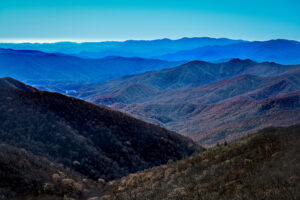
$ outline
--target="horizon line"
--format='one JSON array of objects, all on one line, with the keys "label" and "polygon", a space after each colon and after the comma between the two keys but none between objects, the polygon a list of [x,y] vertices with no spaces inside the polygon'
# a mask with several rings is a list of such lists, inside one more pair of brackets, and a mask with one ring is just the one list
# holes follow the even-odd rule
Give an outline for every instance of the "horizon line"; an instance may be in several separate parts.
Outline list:
[{"label": "horizon line", "polygon": [[146,41],[163,40],[167,39],[168,40],[178,40],[186,38],[204,38],[221,39],[240,40],[252,42],[255,41],[263,41],[278,40],[283,39],[281,40],[286,40],[299,41],[295,39],[273,38],[272,38],[265,40],[251,40],[231,38],[223,37],[216,37],[200,36],[196,36],[194,37],[188,37],[170,38],[164,37],[166,38],[159,38],[151,39],[147,38],[127,39],[85,39],[87,40],[81,39],[0,39],[0,43],[9,43],[20,44],[24,43],[37,44],[47,44],[67,42],[76,43],[80,44],[81,43],[88,43],[107,42],[116,42],[135,41]]}]

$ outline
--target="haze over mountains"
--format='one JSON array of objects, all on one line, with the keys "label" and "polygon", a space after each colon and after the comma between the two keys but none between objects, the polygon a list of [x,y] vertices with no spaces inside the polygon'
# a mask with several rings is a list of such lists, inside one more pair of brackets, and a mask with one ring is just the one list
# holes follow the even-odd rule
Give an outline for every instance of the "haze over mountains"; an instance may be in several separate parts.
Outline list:
[{"label": "haze over mountains", "polygon": [[[86,98],[84,93],[89,93],[91,89],[98,96],[107,93],[116,92],[119,90],[131,87],[137,87],[138,84],[145,85],[154,89],[163,91],[164,90],[170,90],[188,88],[192,88],[240,75],[247,74],[262,76],[274,76],[286,72],[300,69],[300,65],[292,66],[285,66],[274,63],[259,63],[249,60],[232,59],[231,61],[217,64],[199,61],[193,61],[177,67],[156,71],[152,71],[130,76],[125,76],[115,80],[113,80],[103,84],[92,84],[86,87],[83,87],[82,92],[80,90],[79,93],[80,97]],[[108,105],[110,103],[101,102]],[[155,91],[152,95],[156,95]]]},{"label": "haze over mountains", "polygon": [[204,145],[214,145],[218,142],[231,141],[268,126],[277,125],[285,126],[300,123],[299,106],[300,92],[300,65],[288,66],[268,62],[258,63],[249,60],[234,59],[228,62],[218,64],[196,61],[191,62],[178,67],[123,77],[103,84],[93,84],[84,86],[78,90],[77,96],[98,104],[104,104],[124,111],[144,120],[148,121],[189,136]]},{"label": "haze over mountains", "polygon": [[265,41],[255,41],[235,40],[224,38],[213,38],[201,37],[199,38],[184,38],[176,40],[165,39],[155,40],[130,40],[122,42],[95,42],[81,43],[69,42],[47,43],[0,43],[0,48],[20,50],[36,50],[51,53],[59,53],[77,56],[84,58],[103,58],[109,56],[134,57],[162,59],[163,60],[179,61],[188,60],[186,61],[199,60],[213,62],[223,62],[232,58],[249,59],[259,62],[267,61],[282,64],[299,64],[300,44],[298,41],[287,40],[281,39]]},{"label": "haze over mountains", "polygon": [[[0,43],[0,73],[2,77],[9,76],[30,84],[45,90],[64,92],[73,86],[84,83],[100,82],[115,79],[125,75],[130,75],[148,71],[157,70],[174,67],[195,60],[223,63],[232,60],[233,58],[246,59],[250,59],[255,62],[274,62],[284,64],[296,64],[300,63],[299,58],[300,53],[299,42],[288,40],[275,40],[255,42],[222,38],[218,39],[203,37],[201,38],[184,38],[176,40],[164,39],[159,40],[139,41],[132,40],[123,42],[106,42],[78,43],[70,42],[48,43]],[[210,77],[210,74],[205,74],[201,79],[215,79],[215,77]],[[79,54],[94,54],[94,56],[82,56]],[[209,80],[203,80],[204,83]]]},{"label": "haze over mountains", "polygon": [[70,82],[94,82],[105,81],[120,77],[125,75],[138,73],[151,70],[160,69],[168,67],[176,66],[184,62],[173,62],[151,59],[135,58],[113,57],[108,57],[100,59],[84,59],[72,56],[59,54],[51,54],[38,51],[26,50],[22,50],[0,49],[0,72],[1,76],[9,76],[22,81],[33,82],[31,81],[42,82],[57,82],[61,81]]},{"label": "haze over mountains", "polygon": [[[300,190],[299,173],[299,131],[300,117],[300,42],[287,40],[253,41],[206,38],[183,38],[178,40],[169,40],[81,43],[66,42],[42,44],[35,43],[9,44],[0,43],[0,199],[23,200],[72,200],[68,198],[84,200],[116,200],[149,199],[182,200],[201,199],[298,199]],[[270,126],[288,127],[263,129]],[[249,136],[259,131],[255,136]]]},{"label": "haze over mountains", "polygon": [[[269,68],[278,67],[287,72],[273,76],[264,76],[252,75],[256,72],[243,73],[235,77],[210,83],[206,83],[193,81],[194,84],[200,85],[193,88],[189,82],[186,84],[182,82],[176,83],[176,87],[163,87],[163,84],[159,84],[157,88],[155,83],[159,80],[154,76],[149,75],[149,73],[118,79],[114,81],[110,81],[109,84],[102,84],[97,87],[95,85],[91,85],[89,90],[88,85],[81,90],[89,93],[90,90],[93,90],[93,95],[87,100],[96,101],[102,104],[110,105],[116,102],[123,103],[145,103],[149,102],[174,103],[186,102],[211,104],[221,101],[233,99],[248,99],[259,100],[299,90],[300,88],[300,66],[281,66],[266,64]],[[154,78],[147,81],[144,75]],[[126,96],[134,96],[134,98],[126,98]],[[259,64],[260,67],[263,68],[263,64]],[[121,80],[124,85],[120,85]],[[145,90],[141,90],[141,88],[145,88]],[[150,93],[142,93],[147,91]],[[98,97],[94,95],[98,93]],[[177,73],[181,75],[184,73]],[[197,66],[201,67],[201,64]],[[190,77],[188,80],[192,80]],[[143,84],[141,80],[144,80]],[[84,97],[85,93],[82,94]]]},{"label": "haze over mountains", "polygon": [[[78,48],[101,48],[106,45],[110,48],[126,48],[126,50],[143,48],[148,50],[154,48],[158,52],[164,52],[158,49],[165,45],[172,49],[189,48],[194,45],[203,46],[194,50],[180,51],[174,54],[175,60],[202,58],[201,50],[206,56],[208,52],[220,60],[228,56],[223,57],[218,53],[213,53],[225,48],[231,48],[223,52],[231,52],[238,57],[244,57],[252,51],[253,58],[259,60],[265,53],[270,55],[261,60],[277,59],[281,56],[291,61],[298,58],[298,41],[276,40],[261,42],[236,41],[225,39],[197,38],[186,38],[179,40],[132,41],[122,42],[113,42],[110,47],[107,43],[88,43],[78,44],[74,43],[34,44],[14,44],[16,48],[44,48],[49,51],[60,50],[60,53],[47,53],[35,50],[23,50],[1,49],[0,54],[0,73],[4,76],[10,76],[34,85],[43,90],[54,91],[75,96],[94,103],[108,105],[124,111],[144,120],[160,125],[189,136],[205,145],[213,145],[217,142],[225,139],[232,140],[266,126],[258,123],[250,127],[246,125],[253,117],[262,116],[267,117],[270,122],[265,124],[272,125],[276,122],[286,125],[292,124],[298,120],[298,115],[294,115],[294,111],[285,111],[294,117],[272,122],[276,114],[268,115],[258,112],[254,114],[247,114],[247,107],[241,109],[245,114],[237,115],[234,110],[247,104],[241,102],[247,100],[253,108],[263,104],[263,100],[281,95],[299,91],[299,65],[282,65],[271,62],[258,62],[248,59],[231,59],[227,62],[215,63],[200,61],[177,61],[173,62],[167,61],[134,57],[130,58],[113,56],[97,59],[83,58],[62,54],[68,52],[68,47],[74,51]],[[225,101],[228,108],[221,108],[228,111],[228,115],[222,117],[210,119],[206,116],[213,115]],[[222,136],[207,140],[206,135],[213,130]],[[185,54],[191,57],[179,57]],[[231,134],[229,134],[228,128],[231,127]],[[208,60],[216,60],[213,56]]]},{"label": "haze over mountains", "polygon": [[130,40],[122,42],[113,41],[103,42],[89,42],[81,43],[69,42],[47,43],[22,43],[18,44],[10,43],[0,43],[0,48],[6,48],[18,50],[37,50],[46,52],[51,53],[56,53],[73,54],[81,57],[90,58],[100,58],[108,56],[142,57],[150,58],[154,56],[158,56],[169,53],[174,53],[178,51],[192,49],[205,46],[216,45],[223,45],[232,44],[245,41],[241,40],[233,40],[225,38],[215,38],[201,37],[199,38],[184,38],[176,40],[167,39],[149,40]]},{"label": "haze over mountains", "polygon": [[283,64],[300,64],[299,54],[300,56],[300,43],[296,41],[286,40],[271,40],[269,41],[263,41],[245,42],[232,44],[221,46],[211,46],[201,47],[194,49],[190,50],[186,50],[174,53],[163,55],[156,58],[167,60],[200,60],[213,62],[217,62],[232,58],[249,59],[259,62],[269,61],[278,63]]}]

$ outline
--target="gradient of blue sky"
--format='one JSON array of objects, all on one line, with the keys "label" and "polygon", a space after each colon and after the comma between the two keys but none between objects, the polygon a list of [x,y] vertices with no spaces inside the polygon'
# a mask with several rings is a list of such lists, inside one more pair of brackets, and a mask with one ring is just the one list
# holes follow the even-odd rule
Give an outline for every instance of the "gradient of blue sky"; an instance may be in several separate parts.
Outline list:
[{"label": "gradient of blue sky", "polygon": [[300,0],[104,0],[0,0],[0,41],[76,40],[81,41],[112,40],[141,39],[194,37],[206,36],[213,37],[225,37],[237,39],[258,40],[264,40],[280,38],[300,40]]}]

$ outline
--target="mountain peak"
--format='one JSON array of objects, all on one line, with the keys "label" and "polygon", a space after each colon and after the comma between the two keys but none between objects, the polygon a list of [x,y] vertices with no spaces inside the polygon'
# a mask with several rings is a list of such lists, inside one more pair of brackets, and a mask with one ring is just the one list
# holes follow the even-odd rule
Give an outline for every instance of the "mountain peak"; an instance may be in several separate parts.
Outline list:
[{"label": "mountain peak", "polygon": [[183,65],[187,65],[200,64],[213,64],[205,61],[198,60],[194,60],[192,61],[191,61]]},{"label": "mountain peak", "polygon": [[5,78],[0,78],[0,85],[1,85],[14,88],[17,89],[27,92],[38,92],[39,90],[35,88],[25,84],[10,77],[3,77]]},{"label": "mountain peak", "polygon": [[230,63],[257,63],[253,61],[254,60],[248,59],[242,59],[238,58],[234,58],[229,61],[227,62]]}]

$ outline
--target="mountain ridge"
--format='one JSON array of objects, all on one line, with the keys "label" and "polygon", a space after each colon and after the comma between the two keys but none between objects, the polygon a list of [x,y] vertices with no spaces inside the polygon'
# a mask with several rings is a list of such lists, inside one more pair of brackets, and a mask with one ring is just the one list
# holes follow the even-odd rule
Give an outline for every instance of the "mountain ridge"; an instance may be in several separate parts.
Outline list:
[{"label": "mountain ridge", "polygon": [[288,40],[276,39],[278,40],[260,41],[256,41],[245,43],[240,43],[232,44],[221,46],[214,46],[200,47],[192,50],[180,51],[176,53],[172,54],[168,54],[156,57],[161,59],[168,60],[184,59],[185,60],[196,60],[213,61],[237,57],[241,59],[250,59],[254,60],[258,62],[262,62],[266,61],[279,63],[282,64],[299,64],[300,62],[299,58],[300,50],[300,42],[292,40]]},{"label": "mountain ridge", "polygon": [[[85,42],[81,43],[71,42],[45,43],[22,43],[18,44],[6,43],[0,43],[0,47],[6,48],[17,49],[24,49],[39,50],[44,51],[50,53],[62,53],[84,57],[100,58],[107,56],[127,56],[131,57],[133,56],[146,57],[150,57],[160,52],[175,52],[178,50],[194,48],[211,44],[227,44],[239,42],[243,42],[243,40],[235,40],[223,38],[195,37],[193,38],[184,38],[172,40],[172,39],[143,40],[129,40],[121,42],[116,41],[94,42]],[[82,52],[86,54],[81,56]]]},{"label": "mountain ridge", "polygon": [[56,82],[61,81],[72,82],[94,82],[105,81],[129,74],[135,74],[150,70],[159,69],[176,66],[185,62],[169,62],[160,60],[137,58],[113,57],[109,57],[101,59],[87,59],[61,54],[39,52],[26,50],[11,50],[3,49],[0,52],[0,72],[1,76],[11,76],[19,80],[28,82],[33,81],[38,82],[49,81]]},{"label": "mountain ridge", "polygon": [[[247,133],[252,133],[258,129],[253,126],[247,126],[247,120],[256,126],[261,128],[265,127],[263,122],[265,119],[268,125],[291,125],[300,120],[300,117],[296,114],[299,106],[297,106],[292,110],[281,106],[278,110],[270,109],[270,113],[264,113],[259,110],[259,106],[271,104],[269,100],[273,99],[282,98],[282,105],[290,101],[283,96],[293,94],[299,97],[300,86],[300,68],[295,67],[295,69],[285,71],[279,70],[276,72],[277,67],[287,69],[286,66],[270,63],[255,63],[251,61],[246,61],[253,70],[257,67],[251,67],[253,63],[258,66],[259,73],[265,74],[268,68],[270,72],[270,76],[261,76],[250,74],[244,74],[197,87],[191,88],[190,87],[172,90],[162,90],[151,92],[145,96],[143,91],[139,92],[140,89],[149,87],[144,80],[148,77],[151,77],[151,71],[142,75],[142,84],[133,81],[131,85],[121,87],[121,89],[111,90],[114,87],[107,87],[103,85],[103,95],[97,96],[97,87],[92,91],[90,101],[100,104],[105,104],[117,109],[131,114],[139,118],[162,126],[188,136],[206,145],[214,145],[217,141],[226,139],[231,140],[229,137],[234,137],[238,138]],[[209,142],[203,143],[205,139],[199,140],[196,138],[208,137],[214,135],[214,130],[220,133],[221,137],[217,137]],[[136,84],[139,84],[139,90],[135,90],[135,93],[127,92],[125,88],[134,88]],[[126,80],[137,77],[135,76],[130,76],[119,79],[120,83],[124,84]],[[207,62],[192,62],[193,64],[202,63],[206,66]],[[244,62],[241,60],[234,60],[233,63],[239,63]],[[240,66],[244,71],[249,72],[247,69]],[[282,120],[277,120],[278,116],[281,116]],[[134,94],[134,98],[129,97]],[[293,106],[292,101],[289,106]],[[150,85],[150,88],[156,85]],[[268,66],[264,69],[264,65]]]},{"label": "mountain ridge", "polygon": [[0,117],[1,121],[0,128],[0,135],[1,143],[14,146],[18,148],[23,148],[38,156],[46,157],[48,160],[62,164],[83,175],[95,180],[101,178],[109,180],[126,175],[133,172],[164,163],[171,159],[176,160],[191,154],[195,151],[201,151],[203,148],[191,140],[178,134],[165,129],[150,123],[144,122],[128,115],[108,108],[104,106],[99,106],[74,98],[65,96],[60,94],[40,91],[34,92],[29,92],[22,90],[23,85],[18,88],[0,84]]},{"label": "mountain ridge", "polygon": [[261,63],[257,63],[248,59],[244,60],[238,59],[233,59],[228,62],[222,63],[210,63],[202,61],[193,61],[176,67],[155,71],[151,71],[135,75],[125,76],[105,83],[97,84],[93,84],[80,88],[78,92],[78,97],[101,103],[98,98],[102,95],[106,95],[133,84],[141,84],[150,86],[164,92],[170,91],[170,94],[174,90],[189,88],[194,88],[226,79],[245,74],[268,76],[274,76],[286,72],[300,69],[300,65],[286,66],[268,62]]}]

